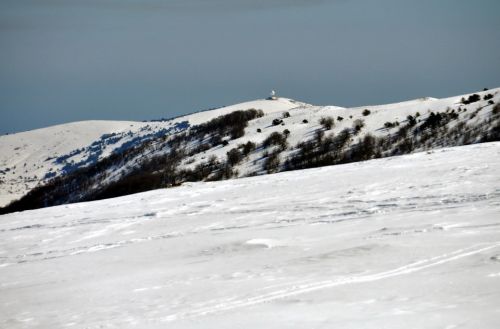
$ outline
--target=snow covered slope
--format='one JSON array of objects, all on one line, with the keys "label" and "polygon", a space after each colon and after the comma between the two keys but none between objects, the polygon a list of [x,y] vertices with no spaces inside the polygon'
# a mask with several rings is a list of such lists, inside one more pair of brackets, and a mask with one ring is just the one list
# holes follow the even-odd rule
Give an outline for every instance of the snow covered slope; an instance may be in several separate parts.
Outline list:
[{"label": "snow covered slope", "polygon": [[[0,136],[0,166],[2,183],[0,187],[0,207],[15,199],[19,198],[32,188],[45,180],[46,176],[52,177],[51,173],[57,174],[64,165],[60,162],[54,162],[57,158],[67,155],[76,150],[90,146],[94,141],[99,140],[104,134],[119,133],[125,131],[135,130],[146,125],[141,123],[121,121],[83,121],[49,127],[10,135]],[[82,160],[83,154],[75,154],[74,158],[78,161]],[[104,151],[102,156],[108,155],[110,151]]]},{"label": "snow covered slope", "polygon": [[[83,167],[92,168],[97,162],[115,154],[122,154],[132,149],[136,150],[93,171],[88,180],[84,182],[76,176],[79,186],[73,186],[73,176],[63,183],[58,192],[69,190],[74,192],[69,196],[55,197],[54,204],[99,198],[106,193],[116,197],[117,185],[132,185],[130,177],[147,173],[171,178],[173,182],[189,180],[213,180],[230,177],[245,177],[280,171],[359,161],[359,155],[367,159],[421,151],[435,148],[499,140],[500,114],[495,108],[500,106],[500,87],[475,94],[477,100],[467,102],[471,95],[462,95],[444,99],[424,98],[392,104],[354,108],[344,108],[333,106],[314,106],[285,98],[252,101],[162,121],[140,122],[89,121],[63,125],[0,137],[0,207],[22,197],[37,186],[47,184],[55,177],[65,177]],[[189,135],[195,128],[223,115],[251,109],[262,110],[263,115],[248,121],[242,136],[231,136],[226,132],[211,131]],[[262,145],[273,134],[286,132],[286,143],[279,145]],[[150,165],[158,159],[170,163],[177,171],[161,172],[166,166]],[[357,145],[368,144],[372,153],[354,155]],[[319,121],[328,117],[335,121],[331,129],[326,129]],[[234,151],[239,159],[229,165],[229,151]],[[209,173],[200,177],[193,177],[204,168],[211,168]],[[253,146],[246,155],[241,152],[249,141]],[[177,136],[181,137],[175,147],[168,143]],[[181,159],[172,160],[172,153]],[[439,114],[438,119],[432,120],[435,113]],[[51,199],[49,195],[37,199]],[[52,195],[62,195],[52,190]],[[137,180],[148,181],[142,177]]]},{"label": "snow covered slope", "polygon": [[374,328],[498,328],[500,307],[500,142],[480,144],[322,168],[210,183],[189,183],[177,188],[159,190],[107,200],[61,206],[0,216],[0,328]]},{"label": "snow covered slope", "polygon": [[200,112],[170,120],[142,122],[120,121],[85,121],[59,125],[41,129],[8,135],[0,136],[0,207],[4,206],[12,201],[21,197],[37,185],[45,183],[51,178],[72,172],[76,169],[91,165],[115,152],[134,146],[149,140],[183,131],[190,126],[202,123],[221,115],[240,110],[246,110],[251,108],[266,109],[266,113],[282,112],[300,106],[307,106],[306,104],[283,98],[275,101],[265,100],[258,100],[225,107],[209,111]]}]

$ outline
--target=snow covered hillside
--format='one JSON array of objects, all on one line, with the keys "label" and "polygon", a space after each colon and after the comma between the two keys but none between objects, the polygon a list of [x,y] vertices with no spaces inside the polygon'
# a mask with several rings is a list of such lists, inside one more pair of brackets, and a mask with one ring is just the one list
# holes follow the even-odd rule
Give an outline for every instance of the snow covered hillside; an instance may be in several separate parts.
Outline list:
[{"label": "snow covered hillside", "polygon": [[370,328],[497,328],[500,311],[500,144],[495,142],[439,150],[335,166],[217,182],[188,183],[176,188],[157,190],[113,199],[67,205],[0,216],[0,328]]},{"label": "snow covered hillside", "polygon": [[125,144],[135,140],[142,140],[152,133],[175,127],[171,122],[149,122],[145,123],[124,121],[84,121],[54,126],[10,135],[0,136],[0,206],[4,206],[10,202],[21,197],[34,187],[45,182],[51,178],[68,173],[80,167],[89,165],[109,155],[113,151]]},{"label": "snow covered hillside", "polygon": [[0,136],[0,207],[5,206],[12,201],[20,198],[36,186],[43,184],[52,178],[70,173],[77,169],[91,165],[115,152],[120,152],[150,140],[184,131],[191,125],[196,125],[207,121],[215,117],[239,110],[245,110],[251,108],[266,108],[267,113],[282,112],[298,106],[305,106],[306,104],[293,101],[283,98],[278,101],[260,100],[238,104],[217,109],[184,116],[169,120],[140,122],[124,121],[85,121],[59,125],[41,129],[8,135]]},{"label": "snow covered hillside", "polygon": [[158,122],[131,123],[127,122],[88,122],[57,126],[35,131],[0,137],[0,206],[33,191],[19,202],[1,211],[9,212],[67,203],[107,198],[181,184],[187,181],[206,181],[250,176],[366,160],[439,148],[500,140],[500,88],[443,99],[425,98],[393,104],[348,108],[329,106],[315,106],[284,98],[253,101]]}]

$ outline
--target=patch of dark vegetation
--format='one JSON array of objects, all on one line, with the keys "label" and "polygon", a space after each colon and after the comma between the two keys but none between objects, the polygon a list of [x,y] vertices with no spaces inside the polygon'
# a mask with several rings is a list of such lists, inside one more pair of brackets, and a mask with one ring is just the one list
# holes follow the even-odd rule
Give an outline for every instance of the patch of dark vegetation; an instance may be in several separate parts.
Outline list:
[{"label": "patch of dark vegetation", "polygon": [[445,125],[449,122],[458,118],[458,114],[454,112],[454,109],[453,112],[436,112],[438,113],[431,112],[425,121],[420,125],[419,129],[422,130],[429,129],[427,128],[434,129]]},{"label": "patch of dark vegetation", "polygon": [[415,119],[421,115],[408,116],[405,125],[398,122],[388,122],[384,123],[384,128],[398,128],[395,132],[383,137],[376,137],[370,134],[354,139],[359,132],[359,124],[355,123],[351,129],[345,129],[336,135],[331,134],[325,137],[324,134],[318,134],[311,140],[298,143],[284,164],[284,170],[291,170],[311,168],[329,165],[341,164],[390,156],[408,154],[417,150],[427,150],[435,148],[455,146],[486,142],[500,141],[500,104],[492,110],[490,117],[476,125],[469,125],[463,121],[457,121],[459,115],[453,110],[442,112],[431,112],[420,124]]},{"label": "patch of dark vegetation", "polygon": [[247,126],[249,121],[263,116],[264,115],[262,110],[251,109],[244,111],[235,111],[231,113],[217,117],[205,123],[195,126],[191,130],[191,136],[207,135],[207,134],[223,136],[230,135],[231,139],[241,138],[244,134],[244,130]]},{"label": "patch of dark vegetation", "polygon": [[288,135],[286,133],[274,132],[273,132],[263,141],[262,146],[263,148],[267,148],[271,146],[278,146],[280,150],[284,150],[288,147],[287,138]]},{"label": "patch of dark vegetation", "polygon": [[355,119],[353,123],[353,128],[355,133],[359,133],[364,126],[365,124],[363,120],[361,119]]},{"label": "patch of dark vegetation", "polygon": [[476,102],[481,100],[481,99],[480,95],[476,94],[472,94],[467,99],[462,97],[461,102],[462,103],[466,105]]},{"label": "patch of dark vegetation", "polygon": [[417,121],[415,117],[411,115],[408,115],[407,118],[408,125],[411,127],[415,126],[417,123]]},{"label": "patch of dark vegetation", "polygon": [[275,126],[279,125],[283,123],[283,120],[278,118],[274,119],[273,118],[272,125]]},{"label": "patch of dark vegetation", "polygon": [[247,156],[256,149],[256,144],[250,141],[247,142],[247,143],[239,145],[242,150],[242,152],[245,157]]},{"label": "patch of dark vegetation", "polygon": [[495,104],[495,105],[492,110],[492,114],[495,115],[499,114],[500,112],[500,103],[499,103]]},{"label": "patch of dark vegetation", "polygon": [[325,117],[322,117],[319,121],[319,122],[323,127],[325,130],[329,130],[333,128],[334,125],[334,121],[333,117],[329,116]]},{"label": "patch of dark vegetation", "polygon": [[268,155],[265,160],[263,168],[268,174],[277,172],[279,170],[280,162],[280,151],[276,151],[269,154]]},{"label": "patch of dark vegetation", "polygon": [[384,126],[386,129],[390,129],[396,127],[396,123],[394,122],[386,122],[385,121]]}]

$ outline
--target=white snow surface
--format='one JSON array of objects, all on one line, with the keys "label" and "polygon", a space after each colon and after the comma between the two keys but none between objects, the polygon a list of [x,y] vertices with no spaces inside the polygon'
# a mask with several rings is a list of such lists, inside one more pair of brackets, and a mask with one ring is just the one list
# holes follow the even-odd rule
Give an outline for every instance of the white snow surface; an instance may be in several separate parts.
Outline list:
[{"label": "white snow surface", "polygon": [[0,216],[0,328],[404,328],[498,328],[500,309],[500,143],[486,143],[343,165],[210,183],[189,183],[177,188],[157,190],[113,199],[61,206]]}]

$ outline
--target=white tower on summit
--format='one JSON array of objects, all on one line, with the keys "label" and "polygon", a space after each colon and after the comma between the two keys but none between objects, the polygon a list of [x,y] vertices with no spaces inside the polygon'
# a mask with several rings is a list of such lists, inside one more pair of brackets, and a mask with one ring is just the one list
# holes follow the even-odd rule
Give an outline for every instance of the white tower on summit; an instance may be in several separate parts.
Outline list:
[{"label": "white tower on summit", "polygon": [[272,100],[276,100],[277,98],[275,90],[272,90],[270,94],[270,99]]}]

